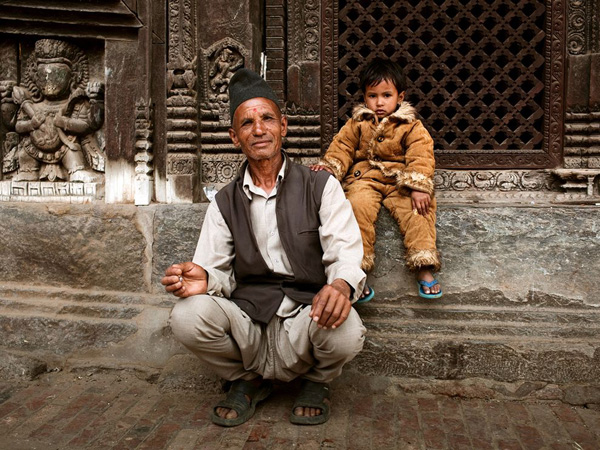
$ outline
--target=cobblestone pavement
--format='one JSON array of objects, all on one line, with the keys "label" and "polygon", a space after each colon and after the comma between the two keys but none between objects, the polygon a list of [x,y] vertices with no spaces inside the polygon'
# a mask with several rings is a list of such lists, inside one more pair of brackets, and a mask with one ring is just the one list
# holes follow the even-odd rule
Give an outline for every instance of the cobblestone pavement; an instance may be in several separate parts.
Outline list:
[{"label": "cobblestone pavement", "polygon": [[289,386],[279,385],[269,399],[259,405],[256,415],[248,422],[236,428],[222,428],[212,424],[208,417],[209,411],[221,396],[190,391],[161,392],[157,384],[151,384],[130,374],[100,373],[91,374],[53,373],[31,382],[0,382],[0,448],[13,450],[92,449],[318,449],[567,449],[600,449],[600,411],[553,402],[519,402],[453,398],[420,394],[401,394],[390,395],[354,392],[337,387],[333,392],[332,416],[325,425],[310,427],[294,426],[287,421],[295,393]]}]

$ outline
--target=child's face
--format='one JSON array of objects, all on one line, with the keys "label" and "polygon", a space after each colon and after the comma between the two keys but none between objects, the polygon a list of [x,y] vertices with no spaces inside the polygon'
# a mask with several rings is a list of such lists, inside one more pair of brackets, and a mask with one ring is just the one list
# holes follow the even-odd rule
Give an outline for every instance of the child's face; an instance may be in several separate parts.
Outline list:
[{"label": "child's face", "polygon": [[396,109],[398,103],[402,102],[404,95],[404,91],[399,93],[397,89],[393,83],[387,80],[383,80],[379,84],[373,85],[367,87],[364,96],[364,100],[368,108],[375,112],[380,119],[393,113]]}]

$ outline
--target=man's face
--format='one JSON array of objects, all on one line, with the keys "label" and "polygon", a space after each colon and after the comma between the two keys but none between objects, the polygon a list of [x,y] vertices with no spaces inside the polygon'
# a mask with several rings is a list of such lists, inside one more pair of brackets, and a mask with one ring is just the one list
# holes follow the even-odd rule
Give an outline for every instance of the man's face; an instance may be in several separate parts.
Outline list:
[{"label": "man's face", "polygon": [[283,116],[275,103],[269,99],[258,97],[243,102],[235,111],[231,128],[228,131],[235,146],[240,148],[249,160],[257,161],[270,159],[279,155],[282,145],[282,137],[287,134],[287,118]]}]

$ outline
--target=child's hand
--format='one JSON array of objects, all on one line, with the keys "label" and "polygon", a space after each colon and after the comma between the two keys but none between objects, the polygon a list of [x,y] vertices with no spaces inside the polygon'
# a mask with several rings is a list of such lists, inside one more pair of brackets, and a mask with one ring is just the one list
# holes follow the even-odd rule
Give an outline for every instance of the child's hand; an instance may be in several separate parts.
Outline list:
[{"label": "child's hand", "polygon": [[430,194],[414,190],[411,193],[411,197],[414,214],[420,214],[426,216],[429,212],[431,202],[431,198]]},{"label": "child's hand", "polygon": [[328,172],[333,175],[333,170],[326,166],[317,164],[316,164],[309,166],[309,168],[314,171],[319,171],[324,170]]}]

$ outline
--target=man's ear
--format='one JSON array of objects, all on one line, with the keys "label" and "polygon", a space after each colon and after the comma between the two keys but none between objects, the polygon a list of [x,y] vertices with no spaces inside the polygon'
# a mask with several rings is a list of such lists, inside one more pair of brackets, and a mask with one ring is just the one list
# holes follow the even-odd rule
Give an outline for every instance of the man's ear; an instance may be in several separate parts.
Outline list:
[{"label": "man's ear", "polygon": [[283,115],[281,117],[281,135],[283,136],[287,136],[288,122],[287,116]]},{"label": "man's ear", "polygon": [[229,128],[228,132],[233,143],[236,148],[240,148],[240,145],[239,140],[235,131],[233,128]]}]

